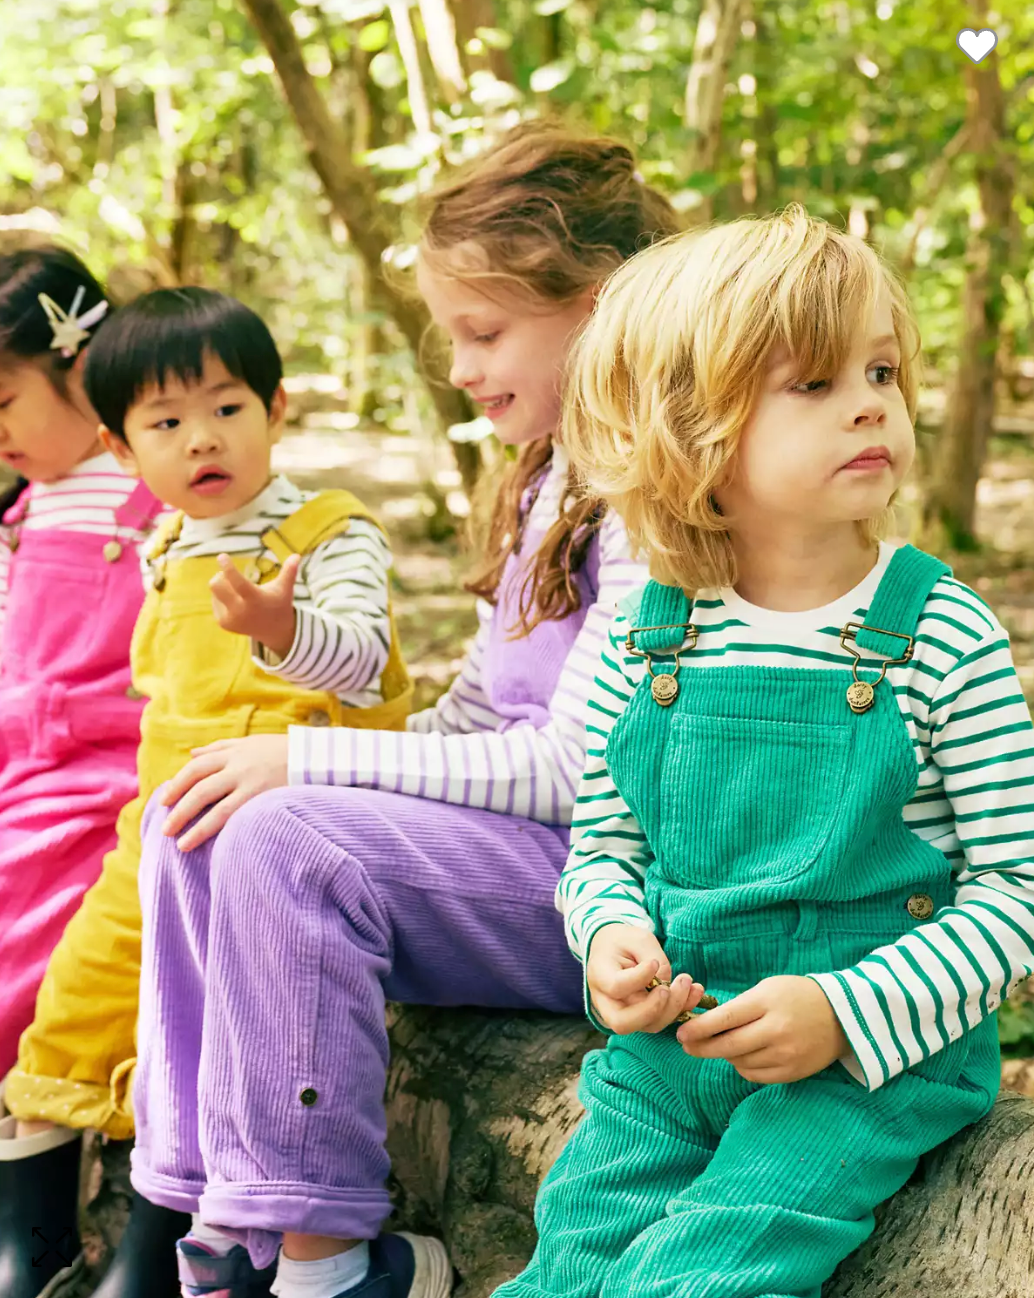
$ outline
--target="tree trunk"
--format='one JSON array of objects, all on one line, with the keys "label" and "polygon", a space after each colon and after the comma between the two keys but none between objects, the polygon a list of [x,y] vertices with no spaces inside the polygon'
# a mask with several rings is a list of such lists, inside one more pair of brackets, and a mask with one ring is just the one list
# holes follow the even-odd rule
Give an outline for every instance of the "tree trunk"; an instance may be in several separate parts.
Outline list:
[{"label": "tree trunk", "polygon": [[[407,1009],[393,1009],[391,1070],[388,1085],[389,1143],[399,1224],[442,1234],[461,1278],[459,1298],[488,1298],[496,1286],[523,1268],[536,1238],[531,1213],[537,1185],[581,1117],[575,1086],[582,1054],[603,1040],[584,1021],[543,1015]],[[1030,1298],[1034,1248],[1034,1101],[1003,1091],[990,1117],[928,1156],[907,1186],[877,1211],[877,1231],[823,1288],[827,1298]]]},{"label": "tree trunk", "polygon": [[[484,66],[490,70],[497,80],[515,84],[516,76],[508,51],[485,43],[478,35],[478,29],[498,30],[499,26],[492,0],[453,0],[452,11],[455,21],[457,42],[468,73]],[[480,41],[483,53],[473,54],[470,49],[471,42]]]},{"label": "tree trunk", "polygon": [[[1016,180],[1005,134],[1005,107],[996,51],[978,65],[966,62],[968,100],[966,134],[968,146],[974,153],[980,205],[971,226],[963,300],[963,321],[957,372],[950,396],[930,488],[923,506],[924,539],[931,548],[975,549],[974,521],[977,486],[983,467],[994,410],[999,333],[1005,308],[1004,276],[1009,264],[1011,211]],[[975,0],[973,25],[986,28],[987,0]]]},{"label": "tree trunk", "polygon": [[420,59],[420,53],[412,23],[409,8],[409,0],[388,0],[388,7],[407,81],[407,95],[413,124],[419,134],[425,136],[432,133],[431,114]]},{"label": "tree trunk", "polygon": [[780,168],[777,135],[779,120],[777,109],[774,101],[778,79],[778,47],[782,34],[779,28],[779,11],[758,2],[754,8],[754,71],[758,112],[756,123],[758,194],[756,210],[761,213],[774,210],[780,192]]},{"label": "tree trunk", "polygon": [[[689,134],[687,169],[689,177],[702,173],[713,173],[717,162],[720,144],[725,81],[740,30],[743,0],[704,0],[697,26],[692,59],[686,85],[684,122]],[[691,215],[692,220],[702,223],[710,221],[713,214],[713,199],[709,193]]]},{"label": "tree trunk", "polygon": [[[382,258],[396,236],[396,230],[379,198],[372,175],[352,160],[352,145],[347,133],[333,118],[304,62],[301,48],[292,26],[279,0],[240,0],[261,38],[274,64],[311,161],[338,216],[343,221],[360,256],[380,283],[388,311],[411,347],[442,426],[469,421],[474,415],[467,395],[451,387],[441,366],[429,364],[420,345],[430,322],[423,303],[407,295],[384,276]],[[466,489],[472,490],[481,460],[476,444],[466,444],[453,447]]]},{"label": "tree trunk", "polygon": [[467,86],[457,43],[456,24],[447,0],[419,0],[425,38],[439,86],[448,103],[455,104],[466,91]]}]

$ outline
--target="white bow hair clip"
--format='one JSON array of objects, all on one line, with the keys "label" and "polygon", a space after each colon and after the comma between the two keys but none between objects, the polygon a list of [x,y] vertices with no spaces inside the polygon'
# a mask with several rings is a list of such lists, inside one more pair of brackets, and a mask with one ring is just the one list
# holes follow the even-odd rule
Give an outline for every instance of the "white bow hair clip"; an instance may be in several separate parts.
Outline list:
[{"label": "white bow hair clip", "polygon": [[105,316],[109,305],[106,300],[102,300],[81,316],[77,315],[87,288],[83,285],[79,285],[71,309],[67,312],[48,295],[41,293],[38,299],[48,318],[53,334],[50,348],[60,350],[62,357],[71,358],[76,356],[82,344],[89,336],[89,330]]}]

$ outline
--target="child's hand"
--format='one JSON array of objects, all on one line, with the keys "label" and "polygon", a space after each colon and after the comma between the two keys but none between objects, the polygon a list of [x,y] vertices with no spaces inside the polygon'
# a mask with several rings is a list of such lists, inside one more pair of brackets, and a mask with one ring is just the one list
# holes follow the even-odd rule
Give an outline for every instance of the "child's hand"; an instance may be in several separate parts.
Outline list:
[{"label": "child's hand", "polygon": [[219,741],[193,751],[192,759],[162,790],[161,804],[174,807],[163,825],[163,834],[174,837],[206,808],[211,809],[176,842],[181,851],[192,850],[220,831],[237,808],[262,792],[288,784],[288,735],[274,734]]},{"label": "child's hand", "polygon": [[210,581],[215,619],[222,629],[251,637],[281,658],[286,657],[294,641],[296,620],[294,605],[294,589],[301,561],[298,555],[289,555],[276,577],[266,584],[257,585],[242,575],[227,555],[220,555],[217,559],[222,570]]},{"label": "child's hand", "polygon": [[731,1062],[738,1073],[748,1081],[764,1083],[787,1083],[814,1075],[850,1051],[849,1043],[822,988],[810,978],[799,976],[774,976],[763,980],[754,987],[681,1026],[677,1034],[687,1053],[699,1058],[722,1058]]},{"label": "child's hand", "polygon": [[660,1032],[674,1022],[681,1012],[695,1008],[705,989],[682,973],[669,986],[660,985],[649,991],[648,986],[655,977],[663,983],[671,982],[671,967],[655,935],[639,927],[612,923],[598,930],[592,938],[586,974],[592,1004],[598,1018],[617,1034],[622,1035],[638,1031]]}]

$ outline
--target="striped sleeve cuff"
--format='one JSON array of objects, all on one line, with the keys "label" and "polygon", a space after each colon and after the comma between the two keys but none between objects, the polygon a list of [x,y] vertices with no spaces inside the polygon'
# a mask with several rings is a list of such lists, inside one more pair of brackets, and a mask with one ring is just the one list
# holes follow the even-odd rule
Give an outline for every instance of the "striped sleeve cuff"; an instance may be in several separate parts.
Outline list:
[{"label": "striped sleeve cuff", "polygon": [[869,1024],[883,1018],[883,1011],[876,999],[870,984],[865,979],[851,978],[842,973],[810,974],[809,976],[823,990],[849,1042],[850,1051],[839,1061],[850,1075],[869,1091],[874,1091],[907,1066],[907,1061],[900,1056],[891,1043],[879,1041]]}]

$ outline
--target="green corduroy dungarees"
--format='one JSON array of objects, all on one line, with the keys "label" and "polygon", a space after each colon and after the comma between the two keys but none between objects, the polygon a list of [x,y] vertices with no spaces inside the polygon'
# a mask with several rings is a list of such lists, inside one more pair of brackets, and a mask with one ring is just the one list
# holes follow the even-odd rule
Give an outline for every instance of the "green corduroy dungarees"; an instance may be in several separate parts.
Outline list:
[{"label": "green corduroy dungarees", "polygon": [[[618,1037],[585,1060],[580,1092],[587,1114],[544,1182],[536,1205],[539,1245],[525,1273],[496,1292],[502,1298],[818,1298],[822,1284],[873,1229],[873,1208],[905,1183],[921,1155],[988,1112],[1000,1084],[996,1023],[993,1015],[924,1061],[869,1093],[838,1063],[799,1083],[766,1085],[747,1082],[725,1061],[686,1056],[672,1030]],[[955,889],[948,859],[909,830],[901,813],[916,789],[919,764],[889,680],[877,684],[871,709],[856,715],[847,703],[850,668],[693,667],[691,649],[683,652],[675,703],[659,706],[647,674],[610,737],[606,756],[614,782],[642,827],[654,856],[646,877],[646,903],[674,972],[688,972],[724,1001],[770,975],[819,973],[849,966],[923,922],[912,915],[951,904]],[[945,566],[909,546],[896,551],[866,617],[866,625],[912,637],[925,601]],[[656,672],[673,670],[671,625],[691,622],[691,608],[682,590],[650,583],[634,621],[650,630],[634,633],[635,648],[654,655]],[[857,645],[895,660],[905,641],[859,630]]]}]

